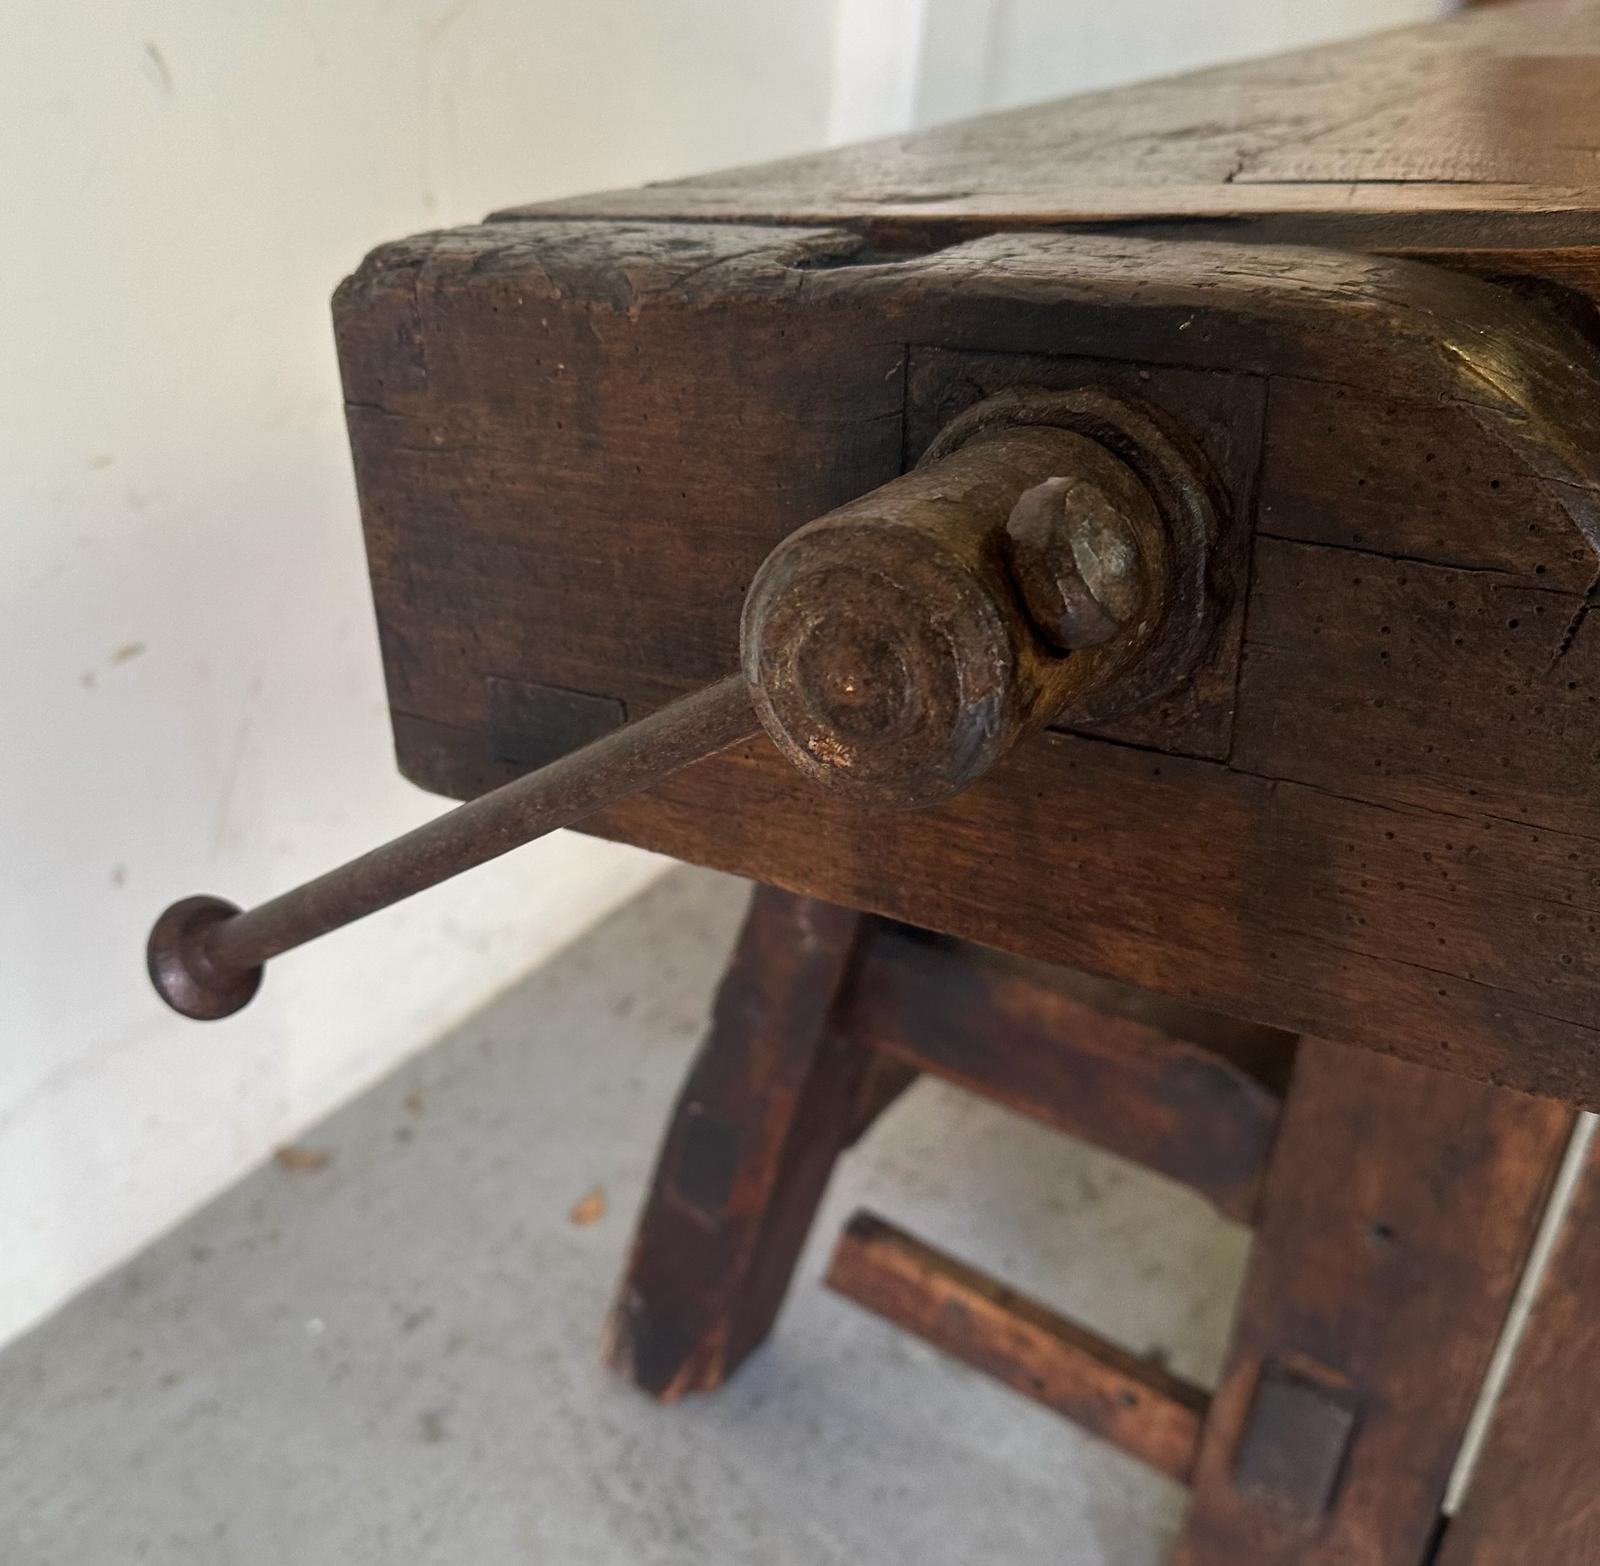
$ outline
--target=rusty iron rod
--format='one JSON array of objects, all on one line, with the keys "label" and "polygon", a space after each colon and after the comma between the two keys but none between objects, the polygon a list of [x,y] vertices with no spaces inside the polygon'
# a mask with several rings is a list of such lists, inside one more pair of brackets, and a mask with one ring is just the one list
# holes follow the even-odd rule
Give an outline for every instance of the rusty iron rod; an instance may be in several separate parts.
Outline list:
[{"label": "rusty iron rod", "polygon": [[683,698],[246,912],[211,897],[188,898],[166,910],[152,932],[148,955],[151,978],[164,999],[183,1014],[208,1020],[235,1012],[253,996],[265,961],[590,815],[760,731],[745,678],[736,674]]}]

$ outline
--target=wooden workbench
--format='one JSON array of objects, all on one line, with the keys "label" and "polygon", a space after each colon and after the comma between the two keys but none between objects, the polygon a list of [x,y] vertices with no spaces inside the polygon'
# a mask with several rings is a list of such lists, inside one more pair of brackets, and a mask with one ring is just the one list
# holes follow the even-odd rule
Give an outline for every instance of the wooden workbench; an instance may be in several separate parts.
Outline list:
[{"label": "wooden workbench", "polygon": [[[852,1227],[834,1267],[837,1286],[1196,1486],[1182,1561],[1579,1566],[1595,1557],[1586,1497],[1599,1466],[1593,1290],[1600,1168],[1567,1153],[1575,1207],[1464,1511],[1444,1527],[1443,1496],[1580,1108],[1600,1108],[1600,626],[1591,623],[1600,547],[1600,6],[1536,2],[751,169],[501,211],[483,224],[381,246],[339,290],[336,325],[400,768],[437,793],[468,799],[739,668],[741,602],[762,561],[802,525],[898,479],[995,399],[1108,397],[1144,410],[1189,453],[1211,518],[1204,653],[1147,700],[1067,708],[966,790],[911,812],[816,789],[761,735],[587,822],[590,830],[766,882],[669,1140],[612,1335],[618,1367],[662,1396],[715,1386],[766,1333],[832,1160],[917,1071],[932,1071],[1180,1177],[1259,1232],[1229,1368],[1214,1396],[1177,1383],[871,1219]],[[1068,988],[995,964],[994,953],[1073,969]],[[910,926],[989,951],[952,969]],[[1084,984],[1114,988],[1113,1023],[1088,1023]],[[1165,999],[1134,1027],[1125,985]],[[1193,1008],[1233,1019],[1223,1042]]]}]

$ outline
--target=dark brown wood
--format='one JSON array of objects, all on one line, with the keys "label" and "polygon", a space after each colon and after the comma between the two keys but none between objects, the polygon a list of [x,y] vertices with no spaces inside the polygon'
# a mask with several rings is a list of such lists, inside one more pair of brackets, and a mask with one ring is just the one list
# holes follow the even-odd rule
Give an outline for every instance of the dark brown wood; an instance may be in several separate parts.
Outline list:
[{"label": "dark brown wood", "polygon": [[[516,773],[494,755],[485,682],[509,677],[621,702],[630,718],[729,665],[745,583],[773,545],[803,522],[895,477],[947,421],[1007,386],[1096,387],[1139,399],[1190,439],[1215,477],[1223,520],[1216,572],[1225,614],[1205,666],[1172,698],[1090,736],[1032,739],[967,797],[895,820],[816,798],[749,747],[595,821],[594,829],[841,903],[1162,991],[1268,1025],[1382,1047],[1490,1080],[1600,1104],[1600,976],[1580,960],[1600,883],[1592,716],[1600,645],[1586,621],[1600,416],[1599,360],[1559,308],[1444,269],[1351,255],[1069,234],[1008,234],[890,261],[847,232],[542,221],[500,224],[385,248],[340,295],[340,340],[401,765],[419,783],[465,797]],[[1346,502],[1370,489],[1387,499],[1354,514]],[[1347,428],[1332,411],[1342,396],[1361,413]]]},{"label": "dark brown wood", "polygon": [[[1436,1531],[1445,1488],[1574,1119],[1568,1108],[1322,1043],[1299,1044],[1107,986],[763,890],[718,999],[717,1021],[673,1120],[613,1323],[612,1362],[661,1398],[719,1385],[769,1329],[833,1161],[919,1071],[928,1071],[1189,1181],[1239,1217],[1257,1216],[1257,1239],[1226,1372],[1214,1398],[869,1215],[859,1215],[839,1244],[828,1278],[835,1289],[1177,1478],[1194,1477],[1195,1495],[1177,1559],[1188,1566],[1369,1561],[1419,1566]],[[1572,1341],[1571,1302],[1543,1321],[1554,1342]],[[1273,1145],[1264,1190],[1259,1167]]]},{"label": "dark brown wood", "polygon": [[1494,1566],[1523,1560],[1541,1566],[1590,1566],[1600,1558],[1600,1511],[1596,1488],[1600,1470],[1600,1140],[1592,1143],[1562,1230],[1493,1417],[1462,1508],[1445,1533],[1437,1566]]},{"label": "dark brown wood", "polygon": [[1172,1177],[1204,1194],[1221,1212],[1247,1223],[1253,1217],[1280,1107],[1279,1093],[1231,1055],[1286,1076],[1294,1042],[1285,1035],[1188,1016],[1180,1007],[1166,1007],[1158,1021],[1116,1014],[1117,997],[1091,987],[1089,1000],[1074,993],[1071,974],[1003,962],[896,927],[876,923],[864,943],[859,966],[839,1013],[838,1026],[852,1040]]},{"label": "dark brown wood", "polygon": [[732,963],[718,993],[712,1027],[683,1089],[672,1118],[610,1323],[606,1356],[617,1371],[662,1401],[719,1386],[769,1332],[837,1155],[859,1130],[867,1056],[830,1027],[837,993],[848,977],[863,919],[849,911],[761,888],[756,893]]},{"label": "dark brown wood", "polygon": [[870,814],[816,801],[780,759],[759,743],[702,766],[691,783],[659,790],[598,824],[608,835],[997,947],[1008,947],[1298,1032],[1323,1031],[1483,1079],[1542,1090],[1584,1103],[1600,1102],[1592,965],[1580,961],[1594,867],[1588,840],[1495,820],[1375,805],[1315,787],[1250,778],[1204,764],[1051,735],[1034,739],[960,799],[915,816]]},{"label": "dark brown wood", "polygon": [[[870,808],[922,806],[961,791],[1028,733],[1068,714],[1116,713],[1182,685],[1210,641],[1209,557],[1217,529],[1206,482],[1158,426],[1133,407],[1099,393],[1012,393],[982,401],[910,472],[780,540],[755,574],[741,616],[741,660],[763,728],[807,781]],[[1096,613],[1093,638],[1064,644],[1032,612],[1066,587],[1080,616]],[[1026,513],[1049,531],[1024,557],[998,546]],[[1096,577],[1091,590],[1078,564],[1079,546]],[[1121,603],[1114,620],[1095,592]],[[1105,567],[1120,558],[1122,579]]]},{"label": "dark brown wood", "polygon": [[492,677],[485,682],[488,730],[494,755],[519,767],[540,767],[616,729],[626,721],[621,702],[567,690]]},{"label": "dark brown wood", "polygon": [[[1414,562],[1492,577],[1499,592],[1556,589],[1582,594],[1595,578],[1596,554],[1572,528],[1557,495],[1539,477],[1474,439],[1470,420],[1442,413],[1419,426],[1409,405],[1376,390],[1282,378],[1272,384],[1272,437],[1263,453],[1257,535],[1347,549],[1352,576],[1366,559],[1381,565]],[[1341,465],[1326,460],[1328,430],[1337,431],[1350,459]],[[1410,460],[1396,462],[1389,458],[1398,441],[1405,445]]]},{"label": "dark brown wood", "polygon": [[1177,1562],[1182,1566],[1316,1566],[1355,1562],[1419,1566],[1436,1528],[1446,1485],[1573,1122],[1562,1106],[1318,1042],[1302,1041],[1273,1159],[1229,1360],[1207,1420]]},{"label": "dark brown wood", "polygon": [[1207,1403],[1205,1391],[1122,1349],[873,1216],[861,1212],[853,1218],[834,1252],[827,1279],[830,1287],[936,1347],[1062,1415],[1156,1469],[1182,1482],[1191,1470]]}]

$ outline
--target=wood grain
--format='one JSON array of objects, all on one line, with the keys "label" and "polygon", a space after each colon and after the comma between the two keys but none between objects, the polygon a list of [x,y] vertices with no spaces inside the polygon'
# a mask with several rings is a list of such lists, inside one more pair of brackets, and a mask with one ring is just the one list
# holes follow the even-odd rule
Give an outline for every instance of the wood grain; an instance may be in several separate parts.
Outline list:
[{"label": "wood grain", "polygon": [[1060,1414],[1159,1471],[1183,1482],[1192,1468],[1207,1403],[1205,1391],[1124,1350],[870,1214],[855,1215],[834,1251],[827,1278],[830,1287],[952,1356]]},{"label": "wood grain", "polygon": [[1019,380],[1131,390],[1191,434],[1232,514],[1234,611],[1202,674],[1155,711],[1098,739],[1050,736],[1030,743],[976,792],[928,813],[895,819],[837,810],[747,748],[601,820],[596,829],[827,899],[1169,993],[1270,1026],[1380,1046],[1503,1083],[1600,1104],[1600,983],[1580,956],[1596,915],[1595,654],[1584,581],[1595,551],[1600,406],[1595,357],[1565,311],[1440,268],[1341,254],[1097,236],[1006,234],[892,262],[847,234],[725,225],[499,224],[387,247],[342,292],[338,314],[357,465],[401,767],[419,783],[465,797],[516,774],[485,694],[508,677],[620,703],[630,718],[734,666],[738,600],[764,553],[802,521],[897,474],[952,411]]}]

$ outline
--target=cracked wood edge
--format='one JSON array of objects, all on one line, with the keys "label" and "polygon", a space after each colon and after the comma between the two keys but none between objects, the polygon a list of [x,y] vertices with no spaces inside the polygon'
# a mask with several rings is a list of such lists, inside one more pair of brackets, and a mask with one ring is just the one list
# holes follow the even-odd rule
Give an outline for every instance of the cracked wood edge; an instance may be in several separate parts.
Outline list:
[{"label": "cracked wood edge", "polygon": [[[464,227],[391,244],[376,250],[336,294],[336,318],[360,311],[376,290],[409,287],[416,302],[418,367],[425,384],[424,299],[489,273],[511,274],[531,297],[613,314],[785,293],[819,308],[846,303],[877,310],[899,345],[1129,359],[1148,365],[1214,370],[1378,389],[1416,403],[1447,403],[1468,411],[1490,437],[1512,450],[1559,502],[1600,556],[1600,378],[1592,345],[1556,313],[1482,279],[1414,261],[1298,246],[1263,247],[1064,233],[998,233],[893,261],[861,260],[865,242],[846,232],[585,223]],[[403,417],[407,410],[363,394],[347,372],[347,407]],[[1009,328],[984,295],[1006,314],[1029,317]],[[1330,376],[1330,362],[1342,361],[1358,373]]]}]

